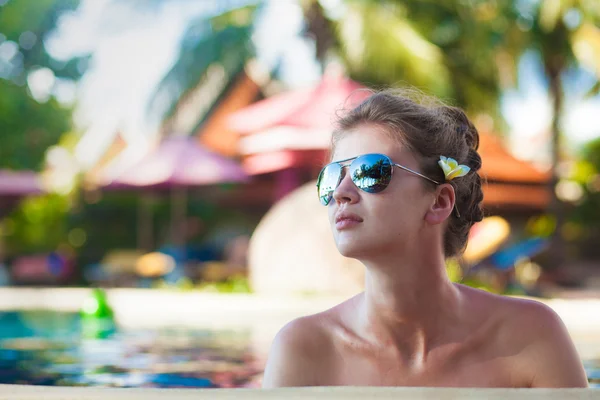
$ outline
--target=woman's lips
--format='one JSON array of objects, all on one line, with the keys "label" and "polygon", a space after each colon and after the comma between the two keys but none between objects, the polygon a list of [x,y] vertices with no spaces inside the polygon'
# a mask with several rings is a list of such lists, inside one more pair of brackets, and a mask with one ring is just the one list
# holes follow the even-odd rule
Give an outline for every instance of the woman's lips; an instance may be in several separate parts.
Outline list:
[{"label": "woman's lips", "polygon": [[358,225],[363,222],[362,218],[355,214],[350,213],[346,212],[341,212],[336,216],[335,221],[335,226],[337,230],[343,230],[350,229]]},{"label": "woman's lips", "polygon": [[361,223],[360,221],[352,220],[348,219],[345,219],[338,221],[335,226],[338,231],[349,229],[355,227]]}]

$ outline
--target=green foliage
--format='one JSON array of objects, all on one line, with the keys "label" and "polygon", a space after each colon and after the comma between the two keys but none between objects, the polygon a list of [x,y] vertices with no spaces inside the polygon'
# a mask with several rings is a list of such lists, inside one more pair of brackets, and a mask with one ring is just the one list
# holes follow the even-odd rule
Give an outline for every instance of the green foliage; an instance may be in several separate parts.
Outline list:
[{"label": "green foliage", "polygon": [[25,88],[16,85],[8,81],[0,79],[0,144],[0,168],[6,168],[19,170],[24,169],[41,170],[45,154],[47,148],[57,143],[63,133],[69,130],[71,124],[70,120],[71,110],[61,107],[54,99],[42,104],[37,102],[29,96]]},{"label": "green foliage", "polygon": [[[17,63],[14,73],[22,81],[30,70],[41,66],[51,69],[58,78],[76,79],[81,76],[86,57],[65,61],[59,61],[50,57],[44,46],[44,42],[56,26],[59,18],[63,13],[75,10],[79,4],[80,0],[10,0],[4,6],[0,7],[0,31],[8,40],[19,44],[18,54],[23,63]],[[35,36],[23,36],[24,32],[32,32]]]},{"label": "green foliage", "polygon": [[204,283],[198,286],[201,291],[221,293],[252,293],[247,277],[238,276],[240,277],[232,277],[226,280],[221,282],[209,283]]},{"label": "green foliage", "polygon": [[577,162],[572,172],[572,178],[580,184],[584,193],[581,203],[572,211],[572,217],[573,221],[587,228],[597,228],[600,224],[600,139],[596,139],[588,143],[584,148],[582,155],[582,160]]},{"label": "green foliage", "polygon": [[[472,112],[484,111],[496,116],[498,97],[502,84],[499,71],[499,47],[505,41],[513,42],[511,22],[513,12],[509,2],[462,2],[452,1],[346,0],[351,13],[337,24],[337,34],[339,39],[341,54],[354,78],[361,81],[378,85],[409,84],[446,99]],[[503,64],[505,72],[512,72],[513,59],[505,57]]]},{"label": "green foliage", "polygon": [[[69,229],[80,229],[84,232],[86,241],[78,248],[78,264],[85,265],[96,263],[101,260],[109,249],[131,249],[136,247],[137,243],[136,224],[140,200],[138,193],[105,193],[100,201],[87,202],[82,198],[77,207],[71,211],[69,219]],[[163,214],[169,211],[165,210]]]},{"label": "green foliage", "polygon": [[68,224],[67,217],[70,207],[69,201],[66,197],[55,194],[49,194],[44,196],[32,197],[24,200],[19,208],[3,221],[6,244],[12,255],[19,254],[30,254],[57,250],[60,245],[67,243],[67,232]]},{"label": "green foliage", "polygon": [[[31,73],[41,68],[47,69],[54,78],[66,80],[77,80],[84,71],[87,57],[61,61],[51,58],[44,45],[54,30],[61,15],[78,8],[79,0],[9,0],[0,7],[0,44],[15,49],[11,59],[0,59],[0,168],[20,170],[42,170],[46,151],[49,147],[58,143],[62,135],[71,130],[71,109],[61,105],[53,98],[36,100],[28,89],[27,80]],[[9,255],[38,253],[57,250],[61,246],[68,246],[68,217],[70,206],[70,198],[55,194],[25,199],[18,208],[1,223]]]},{"label": "green foliage", "polygon": [[449,278],[452,282],[461,282],[463,278],[463,275],[461,266],[459,262],[455,258],[451,258],[446,260],[446,271]]},{"label": "green foliage", "polygon": [[468,270],[466,275],[461,266],[459,261],[455,258],[451,258],[446,260],[446,272],[451,282],[458,283],[490,292],[494,292],[495,290],[489,282],[486,282],[475,275],[468,274]]},{"label": "green foliage", "polygon": [[532,216],[527,222],[525,229],[526,234],[531,237],[549,237],[555,232],[557,223],[555,215],[550,214],[543,214],[541,215]]},{"label": "green foliage", "polygon": [[158,289],[167,289],[181,291],[193,291],[197,290],[202,292],[211,293],[252,293],[248,279],[243,276],[235,276],[219,282],[203,282],[195,286],[193,282],[188,278],[182,278],[173,284],[168,284],[162,278],[153,282],[152,287]]},{"label": "green foliage", "polygon": [[596,174],[600,171],[600,138],[588,142],[583,150],[583,159],[589,163],[590,163]]},{"label": "green foliage", "polygon": [[478,277],[471,276],[471,277],[463,279],[460,283],[464,285],[482,290],[493,293],[500,294],[498,291],[493,288],[491,284],[485,282],[479,279],[476,278]]},{"label": "green foliage", "polygon": [[44,44],[54,29],[61,14],[76,9],[80,0],[10,0],[0,8],[0,44],[11,45],[15,48],[15,53],[10,60],[0,60],[0,145],[0,168],[41,170],[46,149],[57,142],[62,134],[71,128],[71,110],[60,105],[54,99],[44,102],[39,102],[33,99],[26,85],[28,76],[31,72],[40,68],[49,68],[56,78],[71,80],[78,79],[84,71],[86,57],[64,61],[55,60],[47,53]]},{"label": "green foliage", "polygon": [[450,96],[450,78],[448,69],[441,49],[429,41],[419,31],[416,24],[407,17],[405,7],[393,7],[389,4],[383,4],[372,2],[349,2],[350,12],[348,17],[341,20],[337,29],[341,45],[341,53],[352,78],[375,86],[399,83],[407,83],[427,90],[444,97]]}]

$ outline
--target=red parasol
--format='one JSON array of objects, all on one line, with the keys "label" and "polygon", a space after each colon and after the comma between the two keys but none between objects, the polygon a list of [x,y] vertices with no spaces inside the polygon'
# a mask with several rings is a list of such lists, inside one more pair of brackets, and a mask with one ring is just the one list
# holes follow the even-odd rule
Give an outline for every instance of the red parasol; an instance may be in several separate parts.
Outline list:
[{"label": "red parasol", "polygon": [[323,151],[329,147],[334,122],[339,112],[355,106],[371,94],[363,86],[339,74],[327,73],[316,87],[287,92],[258,102],[235,113],[230,118],[230,127],[246,136],[240,140],[240,153],[246,156],[244,167],[249,174],[257,174],[286,169],[297,165],[297,161],[306,157],[295,157],[301,153]]}]

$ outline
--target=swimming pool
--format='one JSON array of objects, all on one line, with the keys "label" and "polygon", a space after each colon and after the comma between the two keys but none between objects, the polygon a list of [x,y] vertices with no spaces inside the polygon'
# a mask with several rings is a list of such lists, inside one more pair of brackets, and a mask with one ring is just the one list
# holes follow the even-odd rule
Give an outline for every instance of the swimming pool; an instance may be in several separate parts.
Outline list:
[{"label": "swimming pool", "polygon": [[[246,330],[209,330],[182,328],[138,329],[104,329],[92,338],[89,334],[89,328],[77,313],[42,311],[0,312],[0,383],[64,386],[158,387],[185,387],[208,388],[239,387],[259,387],[264,366],[262,361],[256,358],[250,342],[250,332]],[[600,360],[584,360],[591,387],[600,388]]]},{"label": "swimming pool", "polygon": [[206,388],[229,387],[258,387],[264,366],[254,356],[249,340],[249,332],[241,330],[197,330],[178,328],[170,328],[146,330],[117,329],[107,330],[93,338],[85,338],[89,329],[77,314],[45,311],[0,312],[0,383],[64,386],[164,387],[187,387]]},{"label": "swimming pool", "polygon": [[[80,319],[78,312],[92,293],[91,289],[77,288],[0,288],[0,383],[67,386],[170,387],[256,387],[260,384],[268,350],[277,331],[291,319],[328,309],[344,300],[339,297],[308,296],[292,297],[203,293],[192,291],[125,289],[106,289],[109,304],[113,306],[117,328]],[[565,323],[583,360],[592,387],[600,389],[600,299],[551,299],[543,301],[558,313]]]}]

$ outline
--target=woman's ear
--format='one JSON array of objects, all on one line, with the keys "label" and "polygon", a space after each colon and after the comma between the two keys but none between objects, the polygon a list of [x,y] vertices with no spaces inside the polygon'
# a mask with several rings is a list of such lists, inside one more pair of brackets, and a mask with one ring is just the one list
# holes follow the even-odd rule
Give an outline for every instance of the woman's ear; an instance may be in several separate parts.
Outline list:
[{"label": "woman's ear", "polygon": [[435,192],[434,203],[429,208],[425,216],[425,220],[431,224],[439,224],[445,221],[449,217],[453,210],[455,202],[455,194],[453,186],[447,183],[438,186]]}]

